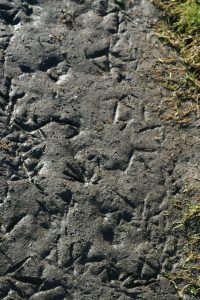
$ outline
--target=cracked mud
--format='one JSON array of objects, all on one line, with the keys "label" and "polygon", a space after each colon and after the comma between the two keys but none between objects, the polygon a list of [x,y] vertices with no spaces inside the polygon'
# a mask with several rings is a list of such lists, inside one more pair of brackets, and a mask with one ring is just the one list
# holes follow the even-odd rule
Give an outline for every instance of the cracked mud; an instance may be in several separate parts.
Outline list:
[{"label": "cracked mud", "polygon": [[[0,253],[0,299],[61,300],[118,299],[179,300],[173,285],[162,275],[173,268],[173,263],[179,259],[178,238],[171,234],[172,219],[165,214],[169,207],[169,199],[181,191],[182,183],[193,174],[200,174],[196,164],[199,159],[198,127],[176,128],[166,124],[160,118],[158,109],[163,98],[162,88],[150,75],[159,58],[165,51],[155,38],[153,29],[157,16],[156,8],[147,1],[130,2],[125,12],[110,0],[62,0],[58,1],[48,0],[1,0],[0,5],[0,183],[0,212],[1,230]],[[191,156],[191,144],[194,150]]]}]

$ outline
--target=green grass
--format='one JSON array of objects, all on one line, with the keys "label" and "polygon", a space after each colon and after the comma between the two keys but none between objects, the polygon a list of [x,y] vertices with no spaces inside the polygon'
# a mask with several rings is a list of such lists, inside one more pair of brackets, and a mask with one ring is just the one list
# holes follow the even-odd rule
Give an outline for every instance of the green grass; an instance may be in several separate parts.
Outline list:
[{"label": "green grass", "polygon": [[198,118],[200,114],[199,104],[200,100],[200,2],[192,0],[153,0],[154,4],[162,11],[162,19],[158,26],[157,34],[161,41],[170,46],[178,52],[179,61],[184,66],[185,71],[178,75],[171,72],[171,77],[167,80],[166,85],[169,89],[173,89],[172,104],[174,104],[173,108],[174,112],[169,116],[169,120],[174,120],[180,123],[190,123],[196,118]]},{"label": "green grass", "polygon": [[198,2],[196,1],[187,1],[184,3],[180,3],[174,11],[175,16],[177,16],[178,20],[175,24],[174,28],[178,31],[178,33],[190,35],[196,35],[196,32],[198,32],[200,24],[200,7]]},{"label": "green grass", "polygon": [[[171,113],[165,116],[165,120],[175,122],[175,124],[186,124],[191,123],[198,119],[200,115],[200,1],[192,0],[153,0],[153,2],[162,12],[160,21],[157,28],[157,34],[162,42],[173,49],[177,53],[176,57],[163,59],[159,62],[165,70],[164,75],[159,73],[159,79],[168,91],[170,96],[166,101],[168,108],[170,107]],[[200,188],[194,188],[192,195],[190,190],[185,190],[186,201],[180,205],[177,201],[176,206],[182,216],[179,221],[175,226],[175,230],[182,240],[182,246],[180,250],[182,257],[178,265],[171,273],[167,275],[176,288],[180,298],[187,299],[200,299],[200,198],[196,196],[194,200],[193,193],[200,196]],[[187,208],[183,209],[184,205]]]},{"label": "green grass", "polygon": [[199,299],[200,293],[200,255],[199,251],[200,247],[200,208],[199,199],[196,199],[196,203],[187,206],[183,213],[182,219],[176,223],[174,228],[180,236],[184,237],[185,241],[183,245],[181,250],[183,254],[183,258],[176,270],[167,275],[168,279],[173,283],[181,299],[186,295],[189,295]]}]

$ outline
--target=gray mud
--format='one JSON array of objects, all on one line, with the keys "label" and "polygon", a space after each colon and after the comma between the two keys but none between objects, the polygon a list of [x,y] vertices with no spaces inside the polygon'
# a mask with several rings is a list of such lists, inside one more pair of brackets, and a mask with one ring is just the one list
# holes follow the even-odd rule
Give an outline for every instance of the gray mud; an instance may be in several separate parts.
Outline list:
[{"label": "gray mud", "polygon": [[167,125],[159,117],[159,108],[164,97],[162,87],[151,78],[151,72],[155,67],[158,59],[168,49],[163,49],[153,34],[157,15],[155,8],[147,1],[136,1],[123,11],[111,0],[79,0],[74,1],[32,0],[0,0],[0,7],[0,161],[0,210],[2,230],[0,248],[0,299],[65,300],[119,299],[172,300],[178,299],[175,289],[163,275],[173,269],[173,265],[179,258],[177,237],[171,234],[172,219],[166,212],[169,208],[169,200],[181,191],[184,181],[191,177],[197,178],[199,171],[197,166],[199,145],[196,125],[184,128]]}]

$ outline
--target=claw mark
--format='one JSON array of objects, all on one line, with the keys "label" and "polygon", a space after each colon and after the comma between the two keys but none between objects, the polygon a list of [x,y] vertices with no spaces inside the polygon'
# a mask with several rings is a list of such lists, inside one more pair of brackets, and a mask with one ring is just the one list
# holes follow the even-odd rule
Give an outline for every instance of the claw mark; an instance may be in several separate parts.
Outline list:
[{"label": "claw mark", "polygon": [[26,219],[26,216],[24,215],[23,215],[16,217],[13,221],[12,223],[11,221],[11,225],[10,223],[6,229],[6,233],[11,233],[13,229],[14,229],[16,225],[20,223],[25,217]]},{"label": "claw mark", "polygon": [[159,150],[161,148],[157,147],[159,148],[147,147],[146,147],[138,145],[136,145],[134,146],[134,150],[135,150],[139,152],[155,152]]},{"label": "claw mark", "polygon": [[38,129],[38,130],[40,134],[42,139],[46,140],[47,136],[46,135],[42,129]]},{"label": "claw mark", "polygon": [[24,283],[32,284],[33,285],[39,286],[45,281],[42,278],[29,276],[13,276],[11,277],[18,281]]},{"label": "claw mark", "polygon": [[8,260],[12,262],[11,258],[8,256],[2,248],[0,248],[0,253],[5,256]]},{"label": "claw mark", "polygon": [[24,264],[24,263],[28,261],[31,257],[29,257],[31,256],[27,257],[13,265],[14,266],[9,267],[7,271],[7,275],[9,273],[12,273],[20,269]]},{"label": "claw mark", "polygon": [[97,184],[100,179],[100,170],[99,165],[94,171],[94,172],[91,178],[88,179],[88,177],[85,182],[85,186],[90,186],[94,184]]},{"label": "claw mark", "polygon": [[41,209],[43,211],[49,215],[50,216],[51,215],[48,209],[45,205],[45,204],[40,201],[36,199],[35,201],[37,202]]},{"label": "claw mark", "polygon": [[158,124],[154,124],[156,125],[150,125],[142,128],[138,130],[138,133],[144,132],[148,130],[152,130],[158,128],[160,128],[162,126]]},{"label": "claw mark", "polygon": [[117,122],[119,118],[120,104],[121,103],[117,102],[115,108],[114,113],[113,124],[117,123]]},{"label": "claw mark", "polygon": [[134,150],[132,150],[130,154],[128,163],[126,168],[123,173],[126,174],[127,174],[131,167],[133,161],[135,157]]},{"label": "claw mark", "polygon": [[8,102],[6,107],[6,111],[8,114],[8,118],[7,123],[10,125],[12,121],[12,117],[15,106],[18,100],[18,99],[22,99],[25,95],[25,92],[22,92],[16,95],[12,95],[12,85],[13,79],[9,79],[7,86],[7,93],[6,98],[7,96],[7,102]]},{"label": "claw mark", "polygon": [[[9,283],[12,289],[13,290],[17,293],[21,300],[22,299],[24,298],[24,295],[21,290],[16,284],[16,282],[15,284],[12,280],[8,280]],[[11,299],[13,299],[12,297]]]},{"label": "claw mark", "polygon": [[72,163],[68,162],[70,163],[67,163],[67,170],[66,168],[64,172],[62,173],[68,177],[72,179],[70,180],[77,181],[84,183],[85,179],[84,181],[84,176],[82,171],[76,164]]},{"label": "claw mark", "polygon": [[136,207],[135,203],[134,203],[129,199],[128,198],[128,197],[123,195],[116,190],[114,190],[112,191],[118,195],[118,196],[124,200],[124,202],[128,204],[131,208],[135,208]]}]

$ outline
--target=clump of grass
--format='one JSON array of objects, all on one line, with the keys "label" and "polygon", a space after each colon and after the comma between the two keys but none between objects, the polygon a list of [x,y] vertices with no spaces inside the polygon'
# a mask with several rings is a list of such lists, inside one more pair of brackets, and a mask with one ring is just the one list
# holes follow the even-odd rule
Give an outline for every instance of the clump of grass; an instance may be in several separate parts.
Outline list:
[{"label": "clump of grass", "polygon": [[[194,299],[199,299],[200,295],[200,199],[196,197],[192,200],[193,204],[188,204],[184,210],[182,214],[181,220],[175,224],[174,230],[182,239],[182,247],[181,245],[182,258],[179,263],[171,273],[168,273],[166,277],[173,283],[180,297],[180,298],[187,299],[186,295],[188,295]],[[178,205],[177,209],[182,210],[181,206]],[[176,205],[180,203],[180,202],[175,202]],[[188,203],[188,198],[186,202]],[[183,198],[181,202],[182,203]]]},{"label": "clump of grass", "polygon": [[[185,68],[184,74],[177,76],[171,72],[171,78],[167,82],[168,87],[173,85],[173,95],[174,111],[169,118],[176,120],[179,122],[184,121],[190,122],[192,120],[188,117],[194,114],[197,118],[199,116],[200,84],[200,1],[192,0],[153,0],[155,5],[163,11],[162,20],[159,24],[157,34],[162,41],[176,49],[178,53],[179,60]],[[186,114],[188,118],[184,118]]]},{"label": "clump of grass", "polygon": [[[161,76],[163,84],[171,95],[166,101],[168,107],[170,106],[171,112],[166,119],[175,121],[180,124],[187,124],[200,117],[200,112],[200,28],[200,1],[192,0],[153,0],[155,5],[162,10],[162,18],[158,25],[157,34],[162,41],[177,51],[177,61],[169,59],[160,62],[164,67],[164,75]],[[183,240],[182,257],[178,264],[168,277],[174,284],[180,297],[184,299],[200,299],[200,199],[193,200],[188,193],[188,202],[189,204],[182,214],[182,218],[176,228],[181,230],[180,234]],[[199,189],[195,191],[198,193]]]},{"label": "clump of grass", "polygon": [[182,3],[180,2],[179,6],[176,6],[174,12],[175,16],[177,16],[178,20],[174,25],[176,31],[176,28],[179,33],[194,35],[199,31],[200,21],[200,10],[199,1],[190,0]]}]

